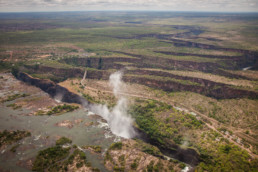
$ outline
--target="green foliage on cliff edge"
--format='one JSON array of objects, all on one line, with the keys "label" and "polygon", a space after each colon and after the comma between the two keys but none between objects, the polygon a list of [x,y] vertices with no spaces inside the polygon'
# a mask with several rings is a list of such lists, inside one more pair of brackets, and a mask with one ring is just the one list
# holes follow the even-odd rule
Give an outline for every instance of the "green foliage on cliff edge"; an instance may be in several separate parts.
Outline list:
[{"label": "green foliage on cliff edge", "polygon": [[[202,122],[197,120],[194,116],[187,114],[182,114],[173,109],[171,105],[153,100],[149,100],[144,103],[133,106],[130,113],[135,117],[138,127],[146,133],[150,138],[150,139],[154,140],[160,144],[165,146],[169,142],[173,142],[180,145],[183,141],[183,135],[177,131],[182,127],[193,128],[202,128]],[[164,113],[170,114],[170,116],[163,120],[157,118],[158,115],[162,115]],[[174,121],[170,121],[173,117]]]},{"label": "green foliage on cliff edge", "polygon": [[242,150],[241,148],[232,144],[220,144],[217,151],[216,155],[210,156],[206,154],[208,153],[202,154],[201,155],[201,161],[202,161],[197,167],[197,171],[226,171],[224,172],[231,171],[237,171],[256,172],[258,169],[258,159],[253,159],[249,156],[247,152]]},{"label": "green foliage on cliff edge", "polygon": [[157,157],[161,157],[163,156],[161,152],[157,147],[147,143],[141,140],[137,139],[134,139],[137,141],[136,148],[141,150],[141,151]]},{"label": "green foliage on cliff edge", "polygon": [[[193,137],[188,140],[188,146],[192,146],[199,151],[201,163],[197,167],[197,171],[257,171],[258,167],[257,159],[253,159],[249,156],[247,152],[236,146],[232,144],[229,144],[228,140],[224,139],[218,133],[211,130],[206,129],[203,131],[203,124],[201,121],[197,120],[195,116],[178,111],[164,103],[159,102],[151,100],[139,102],[132,108],[130,113],[134,116],[137,124],[139,128],[145,132],[150,138],[156,141],[161,145],[165,146],[171,141],[179,145],[183,144],[185,140],[183,135],[187,133],[192,133]],[[198,133],[207,133],[203,139],[198,139]],[[171,114],[167,119],[163,116],[167,114]],[[219,141],[215,139],[220,138]],[[147,148],[147,154],[149,151]]]}]

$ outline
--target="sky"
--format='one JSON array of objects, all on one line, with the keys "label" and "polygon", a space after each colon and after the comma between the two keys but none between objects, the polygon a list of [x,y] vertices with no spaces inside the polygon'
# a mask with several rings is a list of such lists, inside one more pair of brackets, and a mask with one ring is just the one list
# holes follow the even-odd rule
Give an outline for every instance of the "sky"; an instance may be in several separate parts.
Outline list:
[{"label": "sky", "polygon": [[54,11],[119,11],[123,10],[130,11],[197,11],[220,12],[258,12],[258,0],[0,0],[0,12],[31,12]]}]

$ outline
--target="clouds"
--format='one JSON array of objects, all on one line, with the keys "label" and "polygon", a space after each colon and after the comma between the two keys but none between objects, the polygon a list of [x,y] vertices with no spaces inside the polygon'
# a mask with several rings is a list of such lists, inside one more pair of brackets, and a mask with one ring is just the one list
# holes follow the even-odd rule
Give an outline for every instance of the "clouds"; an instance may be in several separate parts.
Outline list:
[{"label": "clouds", "polygon": [[9,11],[63,11],[68,10],[68,11],[91,10],[158,10],[181,11],[248,11],[254,11],[258,12],[258,1],[256,0],[201,0],[10,0],[0,0],[0,12]]}]

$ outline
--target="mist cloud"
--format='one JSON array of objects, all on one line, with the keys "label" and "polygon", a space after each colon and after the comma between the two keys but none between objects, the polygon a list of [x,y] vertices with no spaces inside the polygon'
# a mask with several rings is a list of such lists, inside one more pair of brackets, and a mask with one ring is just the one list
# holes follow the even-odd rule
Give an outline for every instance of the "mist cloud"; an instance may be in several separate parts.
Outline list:
[{"label": "mist cloud", "polygon": [[112,109],[108,109],[107,105],[92,105],[90,108],[91,111],[103,117],[107,121],[112,132],[116,135],[126,138],[131,138],[135,136],[135,132],[133,128],[133,120],[127,112],[128,110],[128,101],[125,97],[121,96],[119,96],[119,92],[121,92],[124,84],[123,83],[121,79],[122,79],[123,72],[119,71],[110,75],[109,81],[109,85],[113,88],[113,92],[114,94],[118,99],[117,103]]}]

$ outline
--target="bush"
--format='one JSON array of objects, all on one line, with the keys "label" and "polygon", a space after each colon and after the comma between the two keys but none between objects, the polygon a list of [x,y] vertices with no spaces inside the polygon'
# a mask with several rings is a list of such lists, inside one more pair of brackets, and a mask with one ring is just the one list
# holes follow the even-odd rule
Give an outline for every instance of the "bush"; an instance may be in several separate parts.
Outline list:
[{"label": "bush", "polygon": [[136,170],[138,168],[139,164],[139,158],[138,158],[136,159],[135,159],[133,163],[132,163],[130,167],[132,168],[130,169]]},{"label": "bush", "polygon": [[25,137],[31,136],[31,133],[27,131],[18,131],[20,130],[14,131],[9,131],[5,130],[2,132],[0,132],[0,148],[3,145],[7,144],[11,144],[20,140],[24,138]]},{"label": "bush", "polygon": [[35,115],[50,115],[64,113],[73,111],[79,108],[78,106],[71,105],[67,105],[65,104],[63,105],[59,105],[52,108],[48,111],[46,112],[41,110],[37,111]]},{"label": "bush", "polygon": [[69,148],[63,148],[60,146],[53,146],[55,147],[48,148],[44,150],[40,151],[39,152],[36,158],[36,159],[33,164],[32,170],[35,171],[46,171],[44,170],[51,166],[52,166],[57,162],[61,160],[66,158],[69,154]]},{"label": "bush", "polygon": [[76,167],[79,168],[81,168],[83,166],[83,162],[78,162],[80,163],[76,163]]},{"label": "bush", "polygon": [[120,155],[118,159],[120,164],[122,166],[126,165],[125,164],[125,155],[121,155],[121,157]]},{"label": "bush", "polygon": [[154,156],[160,156],[161,154],[160,150],[154,146],[150,145],[144,145],[141,150],[144,152]]},{"label": "bush", "polygon": [[149,172],[153,172],[154,168],[154,161],[151,161],[147,166],[147,171]]},{"label": "bush", "polygon": [[112,143],[109,149],[112,150],[121,150],[122,148],[122,142],[115,142],[117,143]]},{"label": "bush", "polygon": [[183,163],[180,163],[179,166],[182,170],[183,169],[187,166]]},{"label": "bush", "polygon": [[62,137],[56,141],[56,145],[58,145],[71,144],[72,142],[73,141],[65,137]]},{"label": "bush", "polygon": [[23,94],[25,93],[21,94],[16,94],[8,96],[7,99],[3,100],[3,102],[12,101],[19,98],[29,96],[29,94]]},{"label": "bush", "polygon": [[120,167],[116,166],[114,166],[113,170],[116,172],[124,172],[125,168],[124,166]]},{"label": "bush", "polygon": [[92,168],[92,171],[95,172],[99,172],[101,171],[97,168]]},{"label": "bush", "polygon": [[15,151],[16,153],[16,150],[19,146],[19,144],[18,144],[14,146],[9,150],[14,153]]},{"label": "bush", "polygon": [[101,153],[102,149],[102,147],[97,145],[95,146],[84,146],[81,148],[87,149],[89,148],[94,149],[92,150],[96,153]]}]

